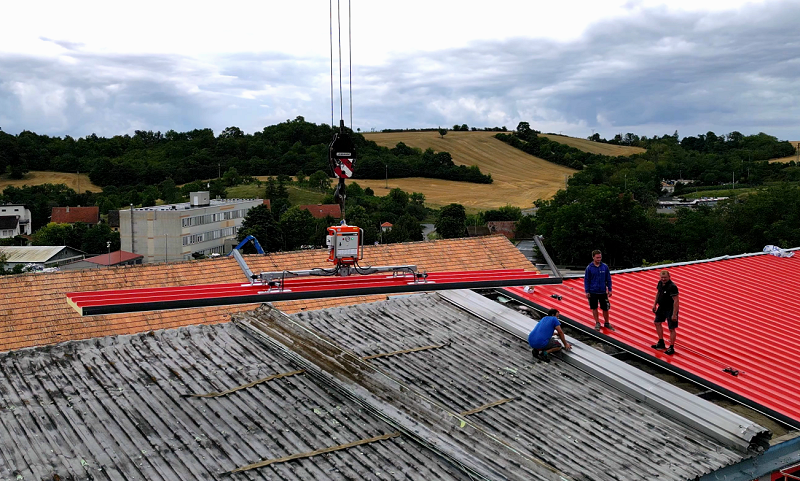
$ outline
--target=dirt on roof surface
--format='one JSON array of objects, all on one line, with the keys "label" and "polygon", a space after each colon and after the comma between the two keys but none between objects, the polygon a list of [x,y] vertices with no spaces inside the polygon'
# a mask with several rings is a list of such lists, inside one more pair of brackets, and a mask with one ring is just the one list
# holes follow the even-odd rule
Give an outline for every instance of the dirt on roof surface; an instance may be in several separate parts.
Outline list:
[{"label": "dirt on roof surface", "polygon": [[[199,324],[213,324],[229,320],[230,314],[255,308],[258,304],[196,308],[81,317],[67,302],[65,294],[71,292],[239,282],[247,282],[246,278],[232,257],[195,261],[29,274],[0,277],[0,352],[67,341],[121,334],[133,334],[153,330]],[[432,272],[510,268],[536,269],[504,236],[483,237],[371,246],[365,246],[365,264],[376,265],[416,264],[421,271]],[[248,265],[255,272],[326,267],[327,250],[307,250],[292,252],[245,256]],[[296,301],[276,302],[274,306],[289,313],[387,299],[383,295]]]}]

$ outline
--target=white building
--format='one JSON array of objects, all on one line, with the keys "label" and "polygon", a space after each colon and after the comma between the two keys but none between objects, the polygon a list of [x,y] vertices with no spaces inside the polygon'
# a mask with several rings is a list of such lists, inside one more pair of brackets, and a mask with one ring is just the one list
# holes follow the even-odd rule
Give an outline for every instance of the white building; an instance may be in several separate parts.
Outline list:
[{"label": "white building", "polygon": [[17,204],[4,204],[0,206],[0,238],[11,238],[20,235],[31,235],[31,211],[25,205]]},{"label": "white building", "polygon": [[119,211],[121,246],[122,250],[142,255],[145,263],[190,260],[194,253],[209,255],[213,253],[224,253],[225,240],[235,240],[244,218],[251,208],[263,203],[262,199],[209,199],[209,192],[191,192],[190,202],[132,209]]},{"label": "white building", "polygon": [[85,258],[85,253],[76,249],[66,246],[0,246],[0,255],[4,258],[5,262],[4,266],[6,270],[12,270],[16,265],[21,265],[30,271],[35,271],[47,268],[57,267],[63,264],[74,262]]}]

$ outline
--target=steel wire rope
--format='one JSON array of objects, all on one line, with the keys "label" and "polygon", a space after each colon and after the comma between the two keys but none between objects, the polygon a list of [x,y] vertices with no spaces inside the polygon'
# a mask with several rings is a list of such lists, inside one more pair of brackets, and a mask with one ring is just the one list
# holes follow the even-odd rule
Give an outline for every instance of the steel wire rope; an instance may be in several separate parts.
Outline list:
[{"label": "steel wire rope", "polygon": [[348,42],[349,64],[349,91],[350,113],[350,125],[351,133],[353,130],[353,110],[352,87],[352,25],[351,4],[351,0],[348,0]]},{"label": "steel wire rope", "polygon": [[342,60],[341,31],[341,9],[340,5],[341,1],[337,0],[338,39],[338,49],[339,71],[339,85],[340,107],[340,120],[344,121],[343,120],[343,100],[342,77]]},{"label": "steel wire rope", "polygon": [[335,114],[334,97],[334,87],[333,64],[333,31],[332,8],[332,0],[329,0],[329,17],[330,39],[330,75],[331,97],[331,124],[332,130],[334,127],[334,118]]}]

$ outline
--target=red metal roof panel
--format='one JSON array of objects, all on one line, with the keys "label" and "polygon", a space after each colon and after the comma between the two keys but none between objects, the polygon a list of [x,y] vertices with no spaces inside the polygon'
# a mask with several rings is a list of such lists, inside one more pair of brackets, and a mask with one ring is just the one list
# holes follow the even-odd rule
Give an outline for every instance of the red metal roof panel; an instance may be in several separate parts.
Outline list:
[{"label": "red metal roof panel", "polygon": [[[761,407],[770,414],[800,422],[800,358],[798,351],[800,340],[800,256],[781,258],[765,254],[745,256],[670,266],[671,278],[679,288],[680,302],[679,324],[674,356],[650,348],[657,341],[651,309],[655,299],[656,287],[662,267],[644,270],[612,273],[611,322],[616,332],[603,328],[602,333],[614,341],[623,344],[660,361],[677,370],[686,372]],[[521,287],[505,288],[510,294],[546,308],[557,308],[565,317],[584,326],[593,327],[594,323],[583,288],[583,278],[565,280],[562,285],[536,286],[533,293],[525,293]]]}]

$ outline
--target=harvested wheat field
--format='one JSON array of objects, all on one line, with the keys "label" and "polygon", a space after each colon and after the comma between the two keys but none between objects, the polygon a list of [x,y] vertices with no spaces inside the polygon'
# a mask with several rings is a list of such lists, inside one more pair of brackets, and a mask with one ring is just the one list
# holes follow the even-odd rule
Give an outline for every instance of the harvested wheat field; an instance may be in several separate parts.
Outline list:
[{"label": "harvested wheat field", "polygon": [[[424,149],[431,148],[437,151],[446,151],[451,154],[455,163],[469,166],[477,165],[483,173],[490,173],[494,180],[493,184],[479,184],[423,178],[388,179],[389,188],[398,187],[409,192],[419,192],[425,195],[427,204],[437,206],[458,203],[470,208],[485,210],[510,205],[528,209],[536,199],[552,197],[559,189],[564,188],[566,178],[576,171],[529,155],[494,138],[495,132],[462,132],[450,131],[443,139],[435,132],[364,133],[365,139],[374,141],[379,145],[393,148],[400,141],[409,146]],[[370,187],[380,196],[386,181],[355,179],[363,187]]]},{"label": "harvested wheat field", "polygon": [[639,153],[644,153],[646,149],[639,147],[623,146],[590,141],[590,140],[565,136],[552,134],[540,134],[540,136],[545,137],[552,141],[560,143],[576,148],[585,152],[611,156],[627,156]]},{"label": "harvested wheat field", "polygon": [[64,173],[60,172],[38,171],[30,171],[25,175],[23,179],[9,179],[6,175],[0,176],[0,190],[8,186],[21,187],[24,185],[32,186],[46,184],[64,184],[79,193],[87,191],[96,192],[101,192],[102,188],[95,185],[90,181],[88,175],[84,174]]},{"label": "harvested wheat field", "polygon": [[768,162],[773,163],[784,163],[792,161],[800,162],[800,141],[789,141],[798,151],[798,153],[794,155],[781,158],[772,159]]}]

